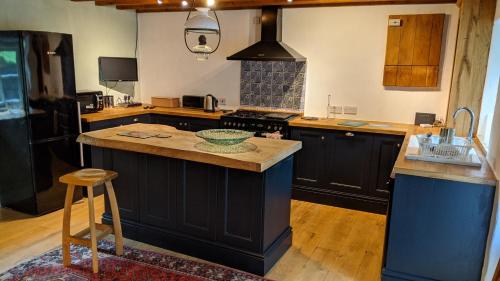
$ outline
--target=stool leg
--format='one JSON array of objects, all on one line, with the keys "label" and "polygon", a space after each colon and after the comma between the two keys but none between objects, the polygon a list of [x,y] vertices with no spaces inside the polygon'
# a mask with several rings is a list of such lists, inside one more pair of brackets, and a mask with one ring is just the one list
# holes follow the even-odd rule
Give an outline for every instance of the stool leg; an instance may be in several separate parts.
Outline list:
[{"label": "stool leg", "polygon": [[111,181],[106,181],[105,184],[109,199],[112,214],[113,224],[113,230],[115,237],[115,249],[116,255],[121,256],[123,253],[123,241],[121,225],[119,211],[116,198],[113,187]]},{"label": "stool leg", "polygon": [[70,239],[69,241],[70,234],[70,230],[71,212],[73,197],[75,186],[69,184],[66,192],[64,210],[63,218],[62,241],[62,245],[63,265],[66,267],[71,264],[70,247]]},{"label": "stool leg", "polygon": [[98,263],[97,240],[97,236],[95,224],[95,213],[94,206],[93,187],[91,186],[87,186],[88,201],[89,213],[89,218],[90,238],[91,242],[92,258],[92,265],[93,271],[94,273],[98,273]]}]

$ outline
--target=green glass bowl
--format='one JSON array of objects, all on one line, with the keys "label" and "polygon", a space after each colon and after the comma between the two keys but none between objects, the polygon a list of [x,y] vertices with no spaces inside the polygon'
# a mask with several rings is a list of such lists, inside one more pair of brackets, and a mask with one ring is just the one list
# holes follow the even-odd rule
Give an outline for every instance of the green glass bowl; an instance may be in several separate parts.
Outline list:
[{"label": "green glass bowl", "polygon": [[241,130],[229,129],[212,129],[208,130],[204,130],[196,132],[196,136],[201,138],[210,143],[218,145],[233,145],[241,143],[247,139],[254,136],[255,133]]}]

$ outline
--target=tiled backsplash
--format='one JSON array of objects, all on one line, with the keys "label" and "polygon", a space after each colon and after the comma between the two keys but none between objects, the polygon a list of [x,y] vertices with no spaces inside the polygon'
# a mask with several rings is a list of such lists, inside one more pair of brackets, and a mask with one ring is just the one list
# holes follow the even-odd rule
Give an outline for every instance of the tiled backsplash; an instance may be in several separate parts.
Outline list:
[{"label": "tiled backsplash", "polygon": [[240,90],[240,105],[244,106],[273,108],[297,110],[303,111],[304,106],[306,62],[295,62],[273,61],[266,62],[256,61],[241,61],[241,67]]}]

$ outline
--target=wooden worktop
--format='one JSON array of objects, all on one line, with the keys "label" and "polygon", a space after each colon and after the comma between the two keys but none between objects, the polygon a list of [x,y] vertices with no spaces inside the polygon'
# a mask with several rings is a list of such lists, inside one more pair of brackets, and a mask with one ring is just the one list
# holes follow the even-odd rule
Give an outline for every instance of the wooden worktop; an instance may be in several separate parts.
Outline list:
[{"label": "wooden worktop", "polygon": [[435,134],[439,134],[439,128],[424,128],[410,124],[406,124],[382,122],[362,121],[370,124],[358,127],[349,127],[337,124],[348,120],[335,119],[303,120],[305,119],[297,118],[289,122],[290,126],[295,127],[353,131],[354,132],[361,132],[396,135],[405,135],[403,144],[393,169],[392,178],[397,174],[403,174],[440,179],[480,184],[497,185],[497,180],[491,168],[485,158],[484,152],[476,142],[475,148],[483,163],[480,168],[448,164],[435,163],[429,162],[405,159],[405,155],[411,135],[420,134],[424,134],[428,132]]},{"label": "wooden worktop", "polygon": [[151,113],[157,114],[161,114],[178,116],[199,118],[210,119],[219,119],[223,114],[221,111],[213,113],[209,112],[206,112],[202,109],[176,108],[170,108],[156,107],[152,109],[145,109],[141,106],[136,107],[132,107],[126,108],[117,107],[103,110],[96,113],[82,114],[81,118],[83,122],[91,123],[92,122],[102,121],[112,119]]},{"label": "wooden worktop", "polygon": [[320,129],[335,130],[346,130],[356,132],[378,133],[382,134],[401,135],[406,135],[408,131],[416,126],[413,125],[404,124],[396,123],[380,122],[370,121],[359,121],[368,123],[368,125],[361,126],[357,127],[345,126],[338,124],[347,121],[351,121],[353,120],[335,119],[336,118],[331,119],[321,118],[317,120],[305,120],[299,117],[289,121],[289,125],[293,127],[314,128]]},{"label": "wooden worktop", "polygon": [[[198,162],[212,164],[225,167],[251,171],[256,172],[262,172],[301,149],[302,145],[300,141],[265,139],[267,138],[251,138],[246,141],[254,144],[258,147],[255,151],[236,154],[224,154],[212,153],[201,151],[195,148],[195,144],[204,141],[192,132],[178,130],[169,126],[154,124],[134,124],[124,126],[89,132],[81,134],[78,138],[78,142],[94,146],[156,155]],[[120,136],[116,134],[125,131],[158,132],[173,135],[169,138],[154,138],[142,139]]]},{"label": "wooden worktop", "polygon": [[[403,174],[424,177],[448,180],[478,184],[485,184],[495,186],[497,185],[497,180],[495,175],[489,164],[485,158],[485,154],[482,148],[479,144],[479,140],[475,139],[474,147],[478,155],[482,161],[482,167],[473,167],[457,165],[437,163],[413,160],[408,160],[404,157],[407,150],[411,135],[424,134],[430,130],[416,126],[412,126],[415,127],[407,133],[404,140],[403,145],[393,169],[393,177],[397,174]],[[434,134],[439,134],[439,129],[437,128],[432,130]]]}]

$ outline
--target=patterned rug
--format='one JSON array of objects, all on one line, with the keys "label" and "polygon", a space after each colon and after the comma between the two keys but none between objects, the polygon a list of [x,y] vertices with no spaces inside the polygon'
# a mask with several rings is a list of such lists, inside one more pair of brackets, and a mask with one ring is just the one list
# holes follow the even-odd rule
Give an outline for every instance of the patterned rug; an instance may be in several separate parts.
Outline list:
[{"label": "patterned rug", "polygon": [[71,245],[72,265],[66,268],[62,266],[62,257],[61,248],[56,249],[21,264],[5,272],[0,274],[0,281],[14,280],[63,281],[104,280],[111,280],[115,281],[122,280],[167,280],[172,281],[176,280],[183,281],[214,280],[245,281],[263,281],[267,279],[244,272],[221,266],[189,260],[148,251],[125,247],[123,256],[119,257],[114,254],[114,243],[102,239],[99,243],[99,273],[93,275],[91,267],[91,253],[89,248]]}]

